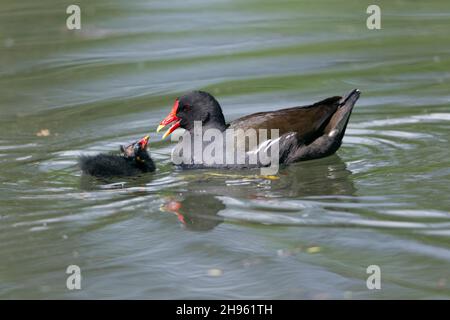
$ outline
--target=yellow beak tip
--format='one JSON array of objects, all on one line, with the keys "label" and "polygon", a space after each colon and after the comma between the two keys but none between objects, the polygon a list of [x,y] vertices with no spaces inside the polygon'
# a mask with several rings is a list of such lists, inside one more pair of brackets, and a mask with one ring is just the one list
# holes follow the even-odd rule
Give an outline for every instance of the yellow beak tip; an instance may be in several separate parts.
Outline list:
[{"label": "yellow beak tip", "polygon": [[170,130],[166,131],[164,135],[163,134],[162,139],[164,139],[170,134]]},{"label": "yellow beak tip", "polygon": [[159,125],[157,128],[156,132],[158,132],[162,130],[165,126],[163,125]]}]

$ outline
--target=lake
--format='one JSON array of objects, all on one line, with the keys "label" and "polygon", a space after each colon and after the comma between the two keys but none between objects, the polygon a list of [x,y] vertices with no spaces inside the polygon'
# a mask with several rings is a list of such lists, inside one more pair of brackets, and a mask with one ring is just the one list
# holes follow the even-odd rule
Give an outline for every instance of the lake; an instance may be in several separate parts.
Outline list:
[{"label": "lake", "polygon": [[[369,30],[366,25],[368,1],[276,1],[192,0],[160,1],[80,0],[82,30],[67,30],[66,25],[68,1],[1,0],[0,10],[0,299],[42,299],[117,298],[130,299],[333,299],[450,298],[450,40],[450,1],[376,1],[381,9],[381,30]],[[357,87],[363,94],[354,108],[342,146],[334,156],[284,167],[273,177],[264,177],[253,171],[175,170],[169,158],[174,144],[155,132],[157,125],[168,114],[176,97],[187,91],[199,89],[212,93],[222,105],[227,121],[250,113],[312,103],[328,97],[345,94]],[[78,155],[112,151],[150,132],[150,152],[157,165],[157,172],[133,178],[98,179],[82,176],[77,164]],[[66,268],[76,264],[82,272],[81,290],[68,290]],[[381,269],[381,290],[367,288],[368,267],[374,265]]]}]

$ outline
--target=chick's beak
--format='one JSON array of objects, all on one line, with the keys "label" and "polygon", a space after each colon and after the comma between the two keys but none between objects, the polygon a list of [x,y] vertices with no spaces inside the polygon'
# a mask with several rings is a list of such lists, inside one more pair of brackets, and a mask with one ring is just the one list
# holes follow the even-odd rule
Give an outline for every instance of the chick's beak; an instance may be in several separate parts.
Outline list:
[{"label": "chick's beak", "polygon": [[178,99],[175,102],[173,107],[171,111],[167,117],[162,121],[161,122],[157,129],[157,132],[161,131],[165,126],[171,123],[176,122],[170,126],[163,136],[162,139],[164,139],[180,126],[180,123],[181,119],[176,116],[177,111],[179,102]]},{"label": "chick's beak", "polygon": [[140,145],[142,149],[145,149],[147,146],[150,136],[148,135],[146,136],[139,141],[139,145]]}]

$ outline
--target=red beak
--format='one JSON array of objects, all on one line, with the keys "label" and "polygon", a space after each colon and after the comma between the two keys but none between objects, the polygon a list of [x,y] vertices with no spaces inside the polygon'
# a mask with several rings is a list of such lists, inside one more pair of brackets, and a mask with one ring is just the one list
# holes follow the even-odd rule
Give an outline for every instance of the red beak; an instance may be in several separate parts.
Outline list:
[{"label": "red beak", "polygon": [[150,137],[149,136],[148,134],[147,136],[146,136],[139,141],[139,144],[142,149],[145,149],[146,148]]},{"label": "red beak", "polygon": [[176,129],[180,126],[180,123],[181,119],[176,116],[177,111],[179,102],[178,99],[175,102],[173,107],[171,111],[167,117],[162,121],[161,122],[157,129],[157,133],[158,132],[166,126],[171,123],[175,122],[165,133],[162,138],[163,139],[167,137],[169,135]]}]

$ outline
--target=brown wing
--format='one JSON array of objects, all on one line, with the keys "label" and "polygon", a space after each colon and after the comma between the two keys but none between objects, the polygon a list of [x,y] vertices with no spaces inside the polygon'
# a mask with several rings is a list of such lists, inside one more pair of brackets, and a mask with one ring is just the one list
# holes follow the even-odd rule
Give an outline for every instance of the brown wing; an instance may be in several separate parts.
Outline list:
[{"label": "brown wing", "polygon": [[238,129],[267,129],[270,139],[270,129],[279,129],[279,136],[289,132],[297,132],[297,136],[299,140],[307,140],[322,134],[323,129],[338,108],[341,97],[336,96],[321,101],[309,106],[303,106],[284,109],[274,111],[254,113],[237,119],[230,123],[229,128]]}]

